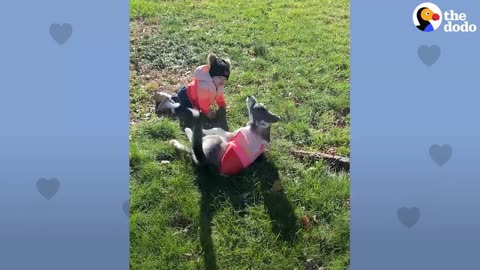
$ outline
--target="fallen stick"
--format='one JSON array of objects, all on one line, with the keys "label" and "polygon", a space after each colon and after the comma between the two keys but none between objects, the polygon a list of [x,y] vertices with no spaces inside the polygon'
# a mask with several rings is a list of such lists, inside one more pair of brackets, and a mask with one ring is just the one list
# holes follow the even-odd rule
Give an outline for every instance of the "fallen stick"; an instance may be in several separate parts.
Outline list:
[{"label": "fallen stick", "polygon": [[295,156],[295,157],[313,159],[316,160],[324,160],[328,162],[334,168],[339,168],[339,169],[348,171],[350,168],[350,159],[346,157],[336,156],[319,152],[311,152],[300,150],[290,150],[291,154]]}]

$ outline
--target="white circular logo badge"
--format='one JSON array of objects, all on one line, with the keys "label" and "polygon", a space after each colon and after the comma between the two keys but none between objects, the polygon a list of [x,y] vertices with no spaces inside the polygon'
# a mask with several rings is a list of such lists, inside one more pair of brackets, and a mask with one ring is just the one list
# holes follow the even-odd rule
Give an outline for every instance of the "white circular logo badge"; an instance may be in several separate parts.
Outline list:
[{"label": "white circular logo badge", "polygon": [[423,3],[417,6],[413,13],[413,22],[417,29],[424,32],[432,32],[438,29],[442,22],[442,13],[439,7],[432,3],[426,2],[428,3]]}]

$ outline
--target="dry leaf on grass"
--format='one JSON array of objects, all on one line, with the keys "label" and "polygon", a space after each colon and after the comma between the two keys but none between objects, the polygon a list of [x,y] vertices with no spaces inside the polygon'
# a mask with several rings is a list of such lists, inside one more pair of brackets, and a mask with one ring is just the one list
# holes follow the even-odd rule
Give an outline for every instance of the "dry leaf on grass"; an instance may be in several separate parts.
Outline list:
[{"label": "dry leaf on grass", "polygon": [[304,215],[301,220],[303,225],[307,230],[311,229],[312,225],[309,219],[306,215]]}]

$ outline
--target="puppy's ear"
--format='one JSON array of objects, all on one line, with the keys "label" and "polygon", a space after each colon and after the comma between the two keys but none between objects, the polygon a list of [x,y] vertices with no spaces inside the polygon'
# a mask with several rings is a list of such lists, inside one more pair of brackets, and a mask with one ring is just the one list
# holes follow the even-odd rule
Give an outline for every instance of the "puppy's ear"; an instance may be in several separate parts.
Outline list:
[{"label": "puppy's ear", "polygon": [[232,64],[230,59],[226,58],[222,59],[225,61],[227,65],[229,70],[233,69],[232,68]]},{"label": "puppy's ear", "polygon": [[256,101],[255,97],[249,95],[246,99],[247,107],[250,113],[250,110],[254,108],[254,107],[257,103],[257,99]]},{"label": "puppy's ear", "polygon": [[269,114],[269,122],[271,123],[275,123],[281,120],[280,116],[270,113]]},{"label": "puppy's ear", "polygon": [[209,66],[213,66],[211,65],[216,62],[217,58],[218,57],[214,54],[209,54],[207,58],[207,62]]},{"label": "puppy's ear", "polygon": [[250,103],[249,104],[253,106],[254,105],[258,103],[255,97],[251,95],[250,94],[247,98],[247,102],[249,101]]}]

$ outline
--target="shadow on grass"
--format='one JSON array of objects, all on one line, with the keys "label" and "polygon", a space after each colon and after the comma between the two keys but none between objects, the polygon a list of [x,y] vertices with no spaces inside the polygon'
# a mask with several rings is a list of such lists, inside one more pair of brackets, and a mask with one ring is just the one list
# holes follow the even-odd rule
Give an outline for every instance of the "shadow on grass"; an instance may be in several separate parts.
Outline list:
[{"label": "shadow on grass", "polygon": [[232,206],[243,216],[246,206],[256,203],[254,199],[262,195],[264,206],[272,222],[272,231],[279,236],[284,241],[293,244],[295,240],[295,234],[297,230],[297,221],[292,206],[285,195],[282,190],[276,191],[271,191],[272,186],[275,181],[279,179],[279,175],[277,167],[262,154],[250,168],[240,175],[233,177],[224,177],[217,175],[206,169],[197,168],[196,172],[197,178],[196,180],[201,192],[200,212],[200,240],[206,269],[217,269],[216,264],[216,258],[212,238],[212,221],[214,215],[222,201],[229,201]]},{"label": "shadow on grass", "polygon": [[[218,175],[206,168],[199,168],[191,162],[195,168],[196,182],[201,193],[200,210],[200,242],[203,252],[204,261],[206,269],[217,269],[215,253],[212,238],[212,221],[216,211],[220,210],[222,204],[227,200],[242,217],[245,213],[246,206],[258,203],[258,197],[263,197],[263,204],[272,222],[272,231],[282,240],[292,244],[294,243],[297,229],[297,219],[295,216],[293,207],[282,190],[271,191],[274,182],[281,179],[277,168],[273,162],[268,160],[265,155],[261,155],[253,165],[239,175],[231,177],[226,177]],[[229,131],[225,109],[219,109],[216,113],[216,118],[211,121],[203,115],[201,115],[201,123],[204,129],[215,127],[220,127],[225,130]],[[175,116],[179,121],[180,128],[182,131],[187,127],[191,127],[191,119],[184,112]]]}]

